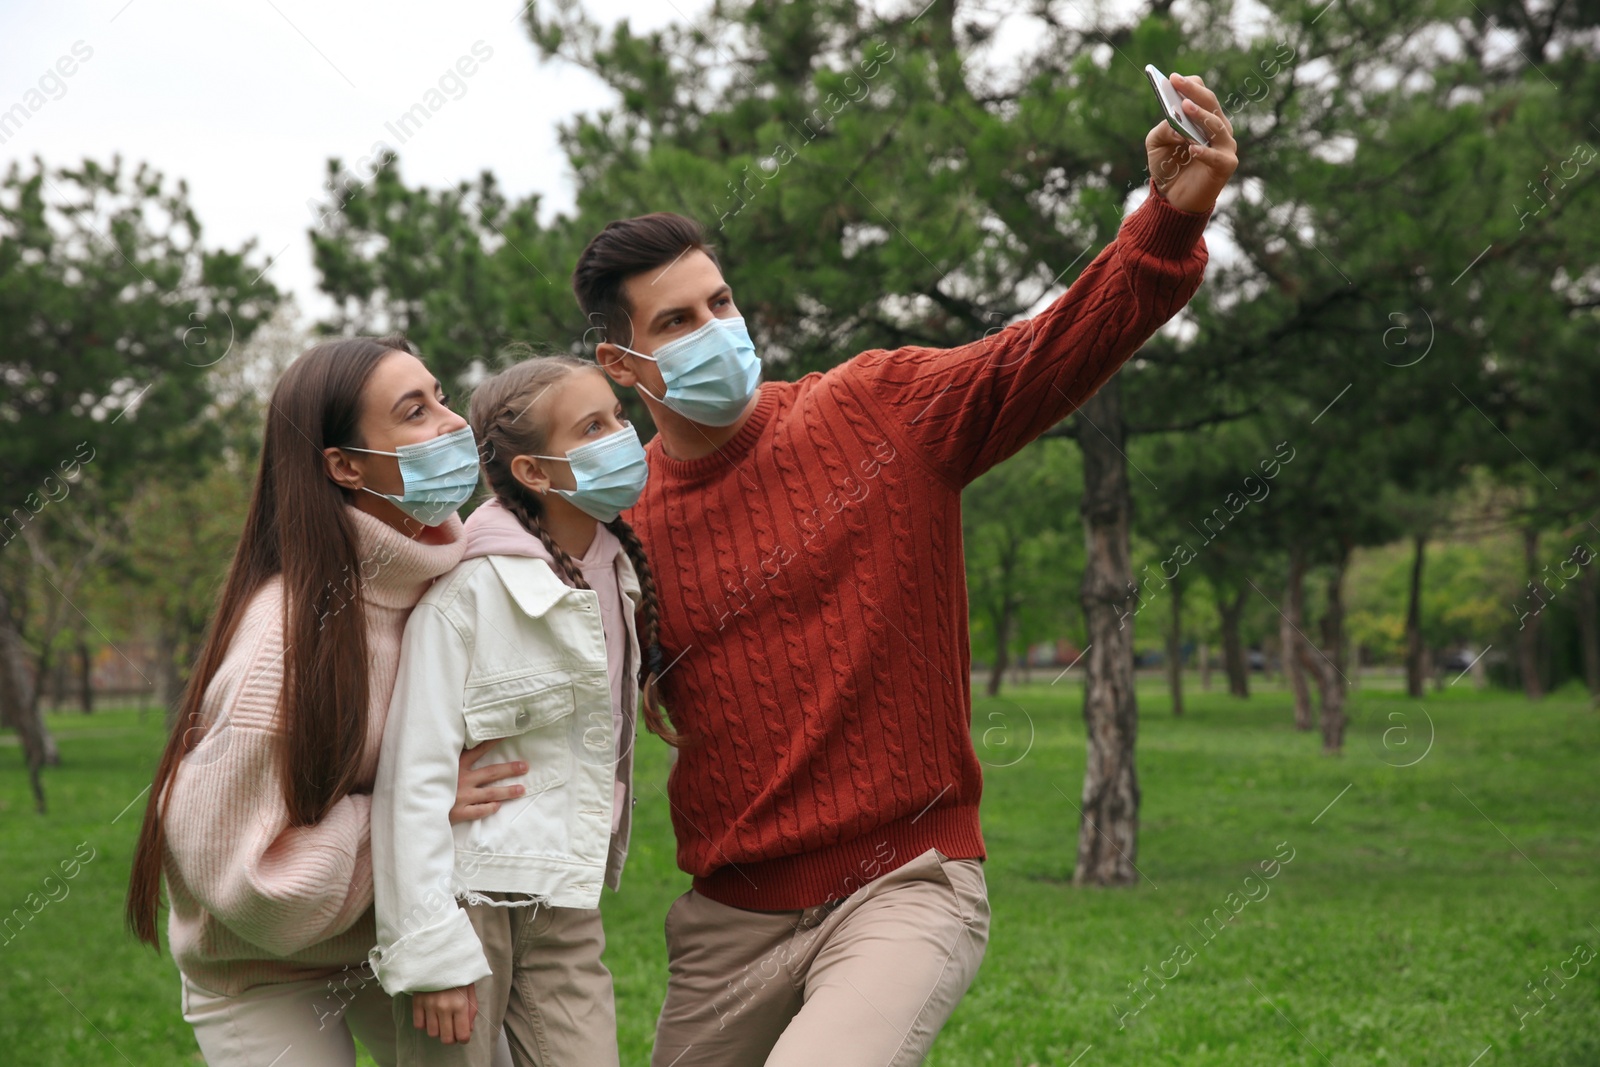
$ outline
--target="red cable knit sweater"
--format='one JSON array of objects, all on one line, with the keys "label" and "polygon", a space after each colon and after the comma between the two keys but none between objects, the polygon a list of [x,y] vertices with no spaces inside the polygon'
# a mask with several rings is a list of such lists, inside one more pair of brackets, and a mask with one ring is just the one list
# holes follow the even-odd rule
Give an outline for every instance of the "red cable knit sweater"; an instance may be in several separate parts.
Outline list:
[{"label": "red cable knit sweater", "polygon": [[1073,411],[1195,293],[1208,260],[1202,233],[1209,218],[1172,207],[1152,186],[1151,195],[1064,294],[1037,317],[950,351],[917,347],[864,352],[828,372],[762,384],[755,411],[733,439],[712,456],[685,462],[667,457],[657,437],[647,449],[651,473],[645,494],[629,516],[648,550],[660,591],[666,671],[662,695],[685,739],[668,786],[680,864],[702,894],[730,906],[764,910],[799,909],[842,897],[932,847],[952,858],[985,857],[978,813],[982,780],[970,733],[970,657],[960,507],[961,489]]}]

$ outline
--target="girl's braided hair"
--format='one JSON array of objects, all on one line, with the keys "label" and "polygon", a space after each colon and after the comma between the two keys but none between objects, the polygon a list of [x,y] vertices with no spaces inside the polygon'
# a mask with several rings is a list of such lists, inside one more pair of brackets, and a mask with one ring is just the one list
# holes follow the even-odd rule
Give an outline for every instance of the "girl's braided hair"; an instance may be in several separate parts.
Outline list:
[{"label": "girl's braided hair", "polygon": [[[471,397],[469,418],[478,443],[484,474],[498,501],[533,535],[539,538],[555,562],[557,572],[569,586],[590,589],[577,562],[552,537],[544,524],[544,507],[539,496],[515,479],[510,468],[514,457],[545,452],[549,434],[541,397],[554,386],[576,372],[604,373],[593,363],[563,354],[527,358],[481,383]],[[638,673],[646,727],[674,747],[680,740],[661,705],[657,684],[664,667],[659,639],[660,615],[656,585],[643,546],[633,529],[620,517],[604,525],[618,538],[633,565],[641,586],[644,652]]]}]

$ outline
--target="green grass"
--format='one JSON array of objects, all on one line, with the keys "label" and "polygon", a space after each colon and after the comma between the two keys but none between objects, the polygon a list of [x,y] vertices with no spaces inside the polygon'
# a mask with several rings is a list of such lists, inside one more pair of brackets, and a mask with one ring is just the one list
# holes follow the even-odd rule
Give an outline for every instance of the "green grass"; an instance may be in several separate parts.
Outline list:
[{"label": "green grass", "polygon": [[[1321,757],[1319,736],[1295,733],[1284,695],[1267,690],[1246,701],[1192,692],[1188,716],[1175,721],[1157,684],[1142,689],[1140,885],[1120,890],[1071,887],[1084,748],[1078,687],[1066,682],[1020,688],[977,704],[974,721],[987,776],[984,809],[993,928],[985,966],[929,1058],[934,1065],[1311,1065],[1426,1064],[1477,1065],[1600,1065],[1600,957],[1590,962],[1520,1029],[1515,1007],[1532,1008],[1527,984],[1554,973],[1580,943],[1600,952],[1600,775],[1600,715],[1571,689],[1531,706],[1513,694],[1454,688],[1425,700],[1434,738],[1417,705],[1396,692],[1364,690],[1353,704],[1360,720],[1341,759]],[[85,841],[97,855],[15,939],[0,948],[0,1061],[27,1065],[199,1063],[192,1036],[178,1014],[177,975],[170,959],[137,947],[121,932],[121,901],[141,800],[160,742],[158,716],[126,712],[52,716],[64,763],[47,775],[51,814],[33,815],[15,746],[0,748],[0,910],[10,911]],[[665,802],[665,752],[651,742],[641,752],[635,841],[622,892],[604,899],[625,1064],[644,1064],[665,978],[661,917],[688,880],[677,869]],[[1208,943],[1194,928],[1283,842],[1295,853],[1260,898]],[[1194,956],[1119,1032],[1112,1005],[1130,1008],[1128,984],[1156,971],[1182,941]]]}]

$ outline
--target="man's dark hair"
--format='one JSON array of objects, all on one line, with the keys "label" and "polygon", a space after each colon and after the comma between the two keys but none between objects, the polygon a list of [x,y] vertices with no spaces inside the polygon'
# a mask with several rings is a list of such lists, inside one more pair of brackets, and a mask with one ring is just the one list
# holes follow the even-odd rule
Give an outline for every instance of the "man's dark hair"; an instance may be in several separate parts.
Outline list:
[{"label": "man's dark hair", "polygon": [[630,345],[634,342],[631,314],[634,310],[628,303],[623,286],[628,278],[671,263],[691,249],[702,251],[716,263],[717,258],[700,225],[692,219],[672,213],[655,213],[611,222],[591,240],[578,259],[572,281],[575,296],[591,328],[599,326],[604,334],[600,340]]}]

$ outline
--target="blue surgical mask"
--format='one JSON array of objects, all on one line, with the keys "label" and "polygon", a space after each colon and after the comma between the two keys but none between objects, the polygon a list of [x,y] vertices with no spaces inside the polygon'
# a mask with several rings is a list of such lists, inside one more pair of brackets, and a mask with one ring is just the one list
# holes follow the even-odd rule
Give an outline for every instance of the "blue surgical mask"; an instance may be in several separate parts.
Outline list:
[{"label": "blue surgical mask", "polygon": [[398,458],[403,487],[402,495],[381,493],[363,486],[365,490],[388,500],[413,519],[429,527],[441,525],[464,503],[470,498],[478,483],[478,450],[470,425],[459,430],[432,438],[428,441],[398,446],[394,453],[344,446],[345,450],[392,456]]},{"label": "blue surgical mask", "polygon": [[660,346],[652,356],[618,345],[623,351],[658,363],[666,389],[663,397],[656,397],[641,385],[640,390],[684,417],[706,426],[729,426],[738,420],[759,385],[762,367],[742,317],[714,319],[689,334]]},{"label": "blue surgical mask", "polygon": [[611,434],[569,450],[564,457],[546,456],[534,454],[534,458],[563,461],[570,464],[577,487],[572,490],[552,489],[586,514],[603,523],[614,521],[621,512],[636,503],[647,481],[648,467],[645,452],[635,429],[630,425]]}]

